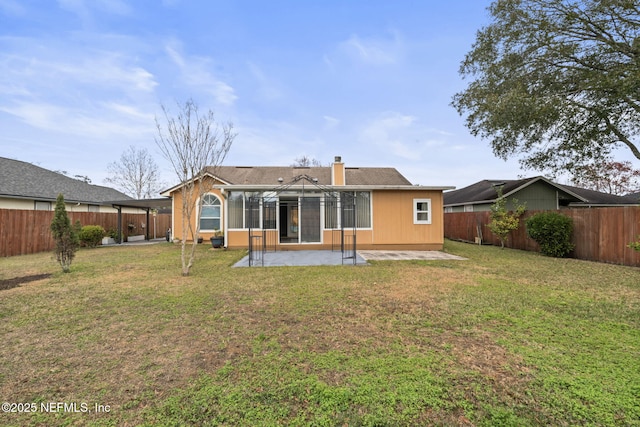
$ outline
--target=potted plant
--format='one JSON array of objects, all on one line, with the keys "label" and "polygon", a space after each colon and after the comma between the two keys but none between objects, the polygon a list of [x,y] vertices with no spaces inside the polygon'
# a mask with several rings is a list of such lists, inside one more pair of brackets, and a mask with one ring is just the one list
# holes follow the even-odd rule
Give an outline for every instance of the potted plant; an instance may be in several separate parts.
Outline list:
[{"label": "potted plant", "polygon": [[215,230],[212,237],[210,239],[213,248],[220,248],[224,246],[224,234],[222,230]]}]

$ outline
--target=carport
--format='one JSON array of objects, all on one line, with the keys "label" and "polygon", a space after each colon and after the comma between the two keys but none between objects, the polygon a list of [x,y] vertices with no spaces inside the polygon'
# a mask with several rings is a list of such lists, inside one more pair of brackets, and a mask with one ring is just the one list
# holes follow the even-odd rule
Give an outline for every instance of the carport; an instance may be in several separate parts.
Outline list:
[{"label": "carport", "polygon": [[[172,206],[172,199],[167,197],[162,198],[148,199],[142,199],[138,200],[134,199],[128,200],[106,202],[105,204],[111,204],[113,208],[117,209],[117,222],[118,244],[122,243],[122,208],[131,208],[144,210],[146,213],[146,223],[149,224],[150,216],[150,211],[167,211],[171,212]],[[150,227],[145,227],[145,240],[150,240],[149,231]]]}]

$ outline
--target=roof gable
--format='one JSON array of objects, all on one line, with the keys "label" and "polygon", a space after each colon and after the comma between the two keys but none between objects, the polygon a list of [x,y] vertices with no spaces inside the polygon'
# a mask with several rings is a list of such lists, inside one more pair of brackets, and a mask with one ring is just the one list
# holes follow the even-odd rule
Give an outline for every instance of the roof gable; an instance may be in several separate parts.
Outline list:
[{"label": "roof gable", "polygon": [[55,200],[60,192],[64,197],[66,201],[100,204],[104,202],[116,200],[128,200],[133,198],[112,188],[90,184],[40,167],[26,162],[0,157],[0,196],[15,198],[22,198],[46,200]]}]

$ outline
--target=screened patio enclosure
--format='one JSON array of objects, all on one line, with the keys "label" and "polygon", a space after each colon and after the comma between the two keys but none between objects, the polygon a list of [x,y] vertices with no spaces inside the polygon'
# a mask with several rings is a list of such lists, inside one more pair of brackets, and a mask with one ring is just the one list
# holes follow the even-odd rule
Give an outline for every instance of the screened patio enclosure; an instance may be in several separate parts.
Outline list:
[{"label": "screened patio enclosure", "polygon": [[[357,197],[353,192],[337,191],[333,188],[318,185],[316,180],[307,175],[299,175],[290,182],[267,191],[253,193],[247,200],[245,210],[247,217],[249,260],[249,265],[264,265],[264,255],[269,252],[274,252],[279,248],[286,251],[287,245],[299,247],[306,245],[319,244],[330,245],[332,251],[341,251],[343,262],[348,259],[355,264],[357,238],[356,227],[358,222],[357,215]],[[328,229],[331,233],[322,233]],[[329,235],[330,242],[325,241]]]}]

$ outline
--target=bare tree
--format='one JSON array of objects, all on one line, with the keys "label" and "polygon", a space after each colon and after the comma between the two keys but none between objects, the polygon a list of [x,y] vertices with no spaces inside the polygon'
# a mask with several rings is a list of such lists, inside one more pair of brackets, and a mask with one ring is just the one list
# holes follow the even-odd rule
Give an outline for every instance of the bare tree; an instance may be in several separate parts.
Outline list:
[{"label": "bare tree", "polygon": [[107,167],[107,170],[111,176],[104,179],[105,182],[113,185],[126,194],[137,199],[152,198],[160,192],[162,183],[159,178],[159,169],[154,160],[145,148],[138,149],[131,145],[127,150],[122,153],[119,161],[110,163]]},{"label": "bare tree", "polygon": [[[178,112],[173,117],[165,106],[161,105],[164,116],[164,126],[156,119],[158,134],[155,140],[163,155],[170,163],[181,185],[182,240],[181,245],[182,275],[187,277],[195,259],[195,251],[200,230],[200,223],[194,218],[200,218],[203,196],[213,188],[214,181],[208,174],[216,175],[216,170],[223,162],[236,136],[231,123],[220,124],[215,119],[214,113],[210,110],[206,113],[201,115],[195,102],[191,99],[182,104],[177,102]],[[192,239],[192,246],[188,254],[186,247],[188,238]]]},{"label": "bare tree", "polygon": [[312,158],[306,155],[304,155],[295,159],[293,164],[290,166],[297,167],[317,167],[322,166],[321,162],[318,160],[314,158]]}]

